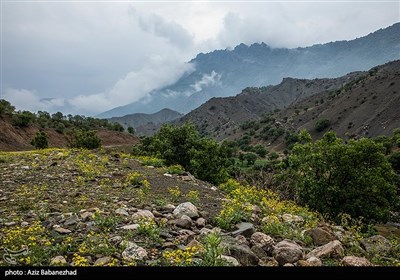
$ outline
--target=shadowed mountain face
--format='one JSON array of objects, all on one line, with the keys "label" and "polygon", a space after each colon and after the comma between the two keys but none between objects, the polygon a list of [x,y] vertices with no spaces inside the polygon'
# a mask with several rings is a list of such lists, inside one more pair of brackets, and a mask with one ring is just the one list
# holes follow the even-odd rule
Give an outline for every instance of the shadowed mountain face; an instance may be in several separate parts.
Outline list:
[{"label": "shadowed mountain face", "polygon": [[115,117],[108,119],[112,122],[117,122],[126,128],[130,126],[136,129],[136,134],[141,135],[149,135],[151,134],[164,123],[172,121],[183,116],[181,113],[165,108],[154,114],[149,114],[139,113],[126,115],[122,117]]},{"label": "shadowed mountain face", "polygon": [[279,83],[285,77],[292,77],[302,79],[325,78],[337,77],[353,71],[366,70],[378,65],[400,58],[400,22],[387,28],[381,29],[364,37],[349,41],[340,41],[303,48],[288,49],[284,48],[271,48],[264,43],[247,46],[243,44],[239,45],[232,50],[217,50],[206,54],[200,53],[190,62],[195,67],[195,71],[185,74],[175,83],[169,86],[152,92],[143,100],[120,107],[115,108],[98,116],[105,118],[124,115],[136,112],[147,113],[153,113],[163,108],[169,108],[183,113],[187,113],[213,97],[220,97],[233,96],[246,87],[259,87]]},{"label": "shadowed mountain face", "polygon": [[245,132],[240,127],[246,120],[254,120],[260,122],[259,129],[264,128],[262,121],[266,113],[273,114],[269,117],[278,121],[275,124],[287,131],[293,132],[303,128],[309,130],[313,136],[319,137],[322,133],[317,133],[314,128],[318,119],[328,119],[331,124],[329,129],[336,131],[339,136],[368,136],[389,135],[394,128],[400,127],[400,61],[398,60],[373,68],[367,72],[354,72],[338,78],[330,79],[312,79],[314,80],[286,78],[279,85],[259,88],[246,88],[236,97],[216,98],[212,99],[175,122],[181,124],[187,121],[193,122],[202,133],[213,137],[219,140],[236,138],[240,138]]}]

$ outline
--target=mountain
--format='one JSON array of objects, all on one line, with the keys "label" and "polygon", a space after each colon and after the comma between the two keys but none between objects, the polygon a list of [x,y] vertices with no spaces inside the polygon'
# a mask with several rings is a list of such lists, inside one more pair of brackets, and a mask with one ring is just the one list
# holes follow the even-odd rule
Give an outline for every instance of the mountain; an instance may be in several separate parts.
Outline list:
[{"label": "mountain", "polygon": [[136,135],[149,135],[164,123],[172,121],[177,119],[183,116],[181,113],[165,108],[153,114],[147,114],[141,113],[129,114],[122,117],[115,117],[108,119],[112,122],[117,122],[126,128],[130,126],[136,129]]},{"label": "mountain", "polygon": [[[259,139],[263,139],[270,143],[275,137],[275,140],[285,132],[294,132],[304,128],[317,138],[323,134],[315,131],[315,124],[320,119],[328,119],[330,123],[329,129],[336,131],[340,137],[349,136],[347,137],[390,135],[395,128],[400,128],[400,59],[362,72],[354,72],[338,78],[312,79],[314,80],[285,78],[279,85],[259,88],[247,88],[235,97],[213,98],[174,123],[181,124],[187,121],[193,122],[202,133],[213,137],[219,140],[240,138],[252,128],[256,130],[251,134]],[[254,121],[252,125],[242,125],[249,121]]]},{"label": "mountain", "polygon": [[213,97],[220,97],[233,96],[246,87],[259,87],[278,83],[285,77],[291,77],[305,79],[337,77],[353,71],[364,70],[400,58],[400,22],[388,27],[371,33],[367,36],[348,41],[339,41],[314,45],[309,47],[289,49],[285,48],[272,48],[264,43],[256,43],[249,46],[241,43],[232,50],[218,50],[205,54],[201,53],[189,62],[194,66],[195,70],[182,76],[176,83],[152,92],[142,100],[104,112],[98,117],[106,118],[114,116],[119,116],[134,112],[152,113],[166,107],[184,113],[188,112]]}]

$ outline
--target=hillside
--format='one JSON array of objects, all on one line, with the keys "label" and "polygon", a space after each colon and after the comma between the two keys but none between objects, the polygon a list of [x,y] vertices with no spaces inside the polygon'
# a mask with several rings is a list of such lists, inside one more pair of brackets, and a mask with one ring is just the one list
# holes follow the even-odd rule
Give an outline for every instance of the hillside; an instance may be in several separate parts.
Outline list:
[{"label": "hillside", "polygon": [[[67,147],[70,142],[71,138],[70,134],[57,132],[55,128],[41,128],[36,125],[30,125],[26,127],[13,126],[10,116],[0,115],[0,151],[12,151],[31,150],[35,148],[30,143],[33,138],[34,138],[36,133],[40,130],[46,132],[48,136],[49,147]],[[138,143],[138,138],[130,134],[103,128],[96,128],[97,135],[101,140],[101,144],[105,146],[132,145]]]},{"label": "hillside", "polygon": [[[357,229],[324,221],[316,213],[287,201],[280,200],[273,192],[242,186],[232,181],[218,188],[194,178],[188,174],[177,175],[168,167],[163,167],[160,160],[143,157],[136,158],[115,150],[111,152],[103,151],[92,152],[85,150],[51,149],[18,153],[0,152],[0,206],[2,210],[0,241],[3,256],[0,260],[0,266],[92,266],[314,266],[346,266],[399,265],[398,253],[400,245],[378,234],[361,237]],[[238,222],[230,228],[231,206],[243,209],[235,215],[244,215],[245,222]],[[223,192],[224,188],[236,191],[236,195]],[[23,255],[15,259],[16,250]],[[228,229],[220,229],[224,225],[228,225]]]},{"label": "hillside", "polygon": [[109,121],[118,123],[122,125],[125,129],[130,126],[134,128],[137,135],[149,135],[161,125],[164,123],[172,121],[183,116],[181,113],[165,108],[158,112],[151,114],[138,113],[126,115],[121,117],[114,117],[109,119]]},{"label": "hillside", "polygon": [[308,130],[315,136],[314,125],[319,118],[326,118],[332,121],[331,129],[337,132],[339,136],[352,135],[365,135],[375,137],[381,135],[389,135],[393,129],[400,126],[400,117],[398,108],[400,107],[399,75],[400,71],[400,61],[395,61],[381,66],[375,67],[368,72],[357,72],[335,79],[315,79],[311,80],[286,78],[279,85],[260,88],[247,88],[240,94],[234,97],[220,98],[213,98],[198,108],[181,118],[176,123],[181,124],[187,121],[193,122],[203,134],[209,135],[219,140],[239,138],[246,132],[239,127],[248,120],[254,120],[259,123],[258,127],[262,129],[266,113],[270,113],[270,118],[277,120],[278,125],[291,132],[304,128]]},{"label": "hillside", "polygon": [[233,96],[246,87],[259,87],[278,83],[285,77],[291,77],[301,79],[328,78],[337,77],[355,71],[364,71],[381,64],[400,58],[400,22],[388,27],[374,32],[363,37],[348,41],[339,41],[302,48],[287,49],[283,48],[278,49],[270,47],[263,43],[256,43],[249,46],[242,44],[238,45],[232,50],[217,50],[206,54],[200,53],[190,62],[195,69],[191,73],[187,73],[172,85],[152,92],[143,99],[136,102],[112,109],[99,115],[103,118],[108,117],[121,116],[132,113],[153,113],[166,107],[179,112],[186,113],[194,109],[213,97],[220,97]]}]

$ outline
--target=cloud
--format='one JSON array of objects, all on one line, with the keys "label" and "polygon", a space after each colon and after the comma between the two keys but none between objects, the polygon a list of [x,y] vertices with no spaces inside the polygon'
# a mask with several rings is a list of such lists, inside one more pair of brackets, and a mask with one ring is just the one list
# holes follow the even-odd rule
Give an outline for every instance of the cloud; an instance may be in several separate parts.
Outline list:
[{"label": "cloud", "polygon": [[9,88],[5,89],[3,98],[10,102],[14,106],[15,106],[17,110],[26,110],[34,112],[41,110],[42,111],[47,111],[53,113],[65,109],[66,105],[67,105],[64,99],[60,98],[41,98],[36,91],[32,91],[25,89],[20,89]]},{"label": "cloud", "polygon": [[189,87],[193,88],[195,93],[202,91],[204,88],[210,85],[214,85],[218,84],[221,78],[221,74],[219,74],[213,70],[210,74],[203,74],[202,78],[198,81],[197,81]]},{"label": "cloud", "polygon": [[123,78],[116,82],[112,89],[110,91],[102,93],[87,95],[81,95],[69,100],[69,103],[79,110],[82,110],[91,114],[101,113],[114,107],[125,105],[145,98],[151,91],[156,90],[169,85],[176,81],[185,73],[189,73],[195,70],[191,63],[180,63],[176,60],[170,57],[152,56],[146,66],[139,71],[134,72],[130,72]]}]

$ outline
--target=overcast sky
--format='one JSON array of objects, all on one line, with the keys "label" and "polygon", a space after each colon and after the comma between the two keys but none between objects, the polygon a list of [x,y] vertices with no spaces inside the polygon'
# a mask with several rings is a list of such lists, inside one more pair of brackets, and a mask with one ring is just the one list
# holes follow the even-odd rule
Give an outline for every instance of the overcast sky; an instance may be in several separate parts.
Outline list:
[{"label": "overcast sky", "polygon": [[264,42],[273,47],[295,47],[340,40],[348,40],[363,36],[400,21],[399,1],[381,1],[371,2],[359,1],[343,2],[339,1],[233,2],[178,2],[130,2],[52,1],[22,1],[18,2],[1,0],[1,71],[1,96],[14,104],[18,109],[55,111],[66,113],[92,115],[138,100],[150,91],[174,83],[184,72],[193,70],[193,65],[186,63],[198,53],[221,49],[232,48],[240,43],[251,44],[255,42]]}]

